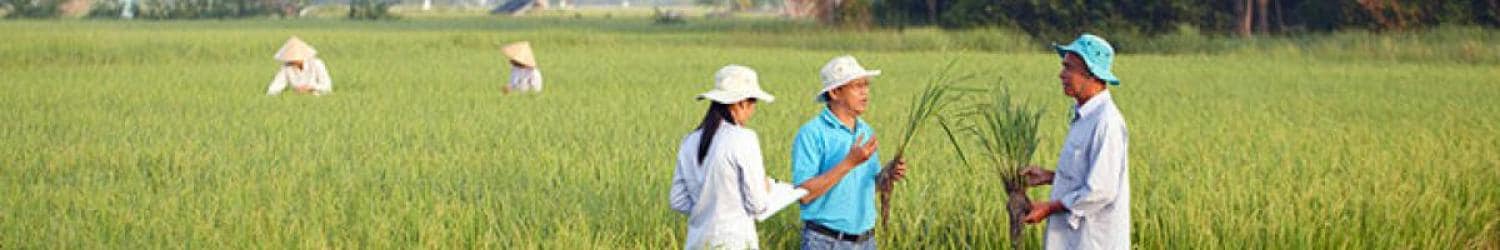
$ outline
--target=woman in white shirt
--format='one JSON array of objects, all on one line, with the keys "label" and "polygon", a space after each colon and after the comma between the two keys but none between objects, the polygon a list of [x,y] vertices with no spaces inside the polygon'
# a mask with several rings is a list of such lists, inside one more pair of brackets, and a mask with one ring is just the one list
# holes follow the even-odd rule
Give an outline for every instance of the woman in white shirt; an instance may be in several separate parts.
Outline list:
[{"label": "woman in white shirt", "polygon": [[678,152],[677,163],[670,195],[672,209],[689,216],[686,249],[759,249],[755,226],[755,216],[767,211],[771,182],[766,176],[757,134],[746,126],[759,101],[772,102],[774,97],[760,89],[756,73],[748,67],[730,64],[716,73],[714,90],[698,95],[698,98],[712,101],[704,119],[697,129],[684,138]]},{"label": "woman in white shirt", "polygon": [[283,63],[280,69],[270,84],[267,94],[273,96],[278,95],[290,86],[299,94],[311,94],[317,96],[328,94],[332,92],[332,82],[325,65],[320,59],[316,58],[316,50],[295,36],[290,38],[282,48],[275,54],[275,59]]},{"label": "woman in white shirt", "polygon": [[542,77],[531,49],[529,42],[524,41],[508,44],[501,50],[508,58],[511,66],[510,79],[503,89],[503,93],[507,94],[513,91],[524,92],[530,91],[537,92],[541,92],[542,88]]}]

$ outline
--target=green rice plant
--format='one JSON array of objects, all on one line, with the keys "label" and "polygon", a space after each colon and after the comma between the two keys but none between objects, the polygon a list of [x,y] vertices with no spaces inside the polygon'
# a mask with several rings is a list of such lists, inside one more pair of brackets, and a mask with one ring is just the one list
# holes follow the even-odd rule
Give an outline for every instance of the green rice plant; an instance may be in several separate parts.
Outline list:
[{"label": "green rice plant", "polygon": [[[384,22],[345,21],[341,12],[325,18],[131,22],[7,20],[0,23],[0,33],[12,36],[0,49],[0,189],[0,249],[349,248],[649,249],[682,247],[687,220],[665,203],[679,140],[701,116],[702,102],[688,99],[706,89],[705,75],[730,60],[762,69],[762,87],[775,94],[809,93],[807,71],[825,63],[829,54],[854,52],[890,73],[872,90],[891,98],[873,98],[865,119],[885,133],[881,159],[888,161],[912,99],[951,57],[962,60],[952,71],[981,73],[961,86],[994,85],[986,75],[1005,75],[1013,97],[1045,108],[1034,164],[1054,165],[1067,131],[1070,99],[1058,93],[1056,54],[991,42],[981,48],[965,44],[1019,37],[996,31],[876,30],[862,33],[820,30],[813,22],[700,18],[672,27],[651,24],[648,8],[629,16],[585,9],[580,20],[561,14],[497,20],[478,10],[469,17],[419,16]],[[1278,249],[1500,249],[1500,132],[1500,88],[1494,88],[1500,30],[1486,29],[1419,35],[1357,33],[1258,39],[1240,50],[1207,54],[1120,53],[1118,74],[1139,80],[1110,90],[1130,125],[1132,248]],[[888,205],[901,208],[875,240],[891,249],[1002,249],[1009,246],[1002,187],[968,131],[980,122],[970,104],[990,101],[989,91],[970,94],[929,119],[904,155],[917,168],[898,184],[903,196]],[[267,97],[264,89],[279,64],[268,58],[290,34],[301,36],[317,47],[335,79],[334,95]],[[792,176],[785,163],[798,128],[822,102],[780,101],[760,108],[750,127],[758,132],[770,177]],[[548,85],[543,95],[503,96],[498,92],[509,70],[495,48],[518,38],[537,42]],[[803,221],[790,209],[755,226],[763,249],[797,249]],[[1479,62],[1445,61],[1446,44],[1476,42]],[[1388,45],[1433,58],[1418,60],[1400,54],[1363,53]],[[941,144],[943,127],[966,147],[958,154]],[[1020,246],[1033,248],[1042,238],[1031,225]]]},{"label": "green rice plant", "polygon": [[907,114],[907,118],[893,158],[884,165],[878,183],[879,197],[881,205],[880,212],[883,227],[885,226],[889,213],[889,202],[892,196],[894,182],[891,180],[896,164],[904,161],[906,150],[917,133],[921,131],[922,125],[932,118],[940,116],[952,103],[963,98],[965,92],[974,92],[979,89],[965,88],[954,84],[972,78],[974,74],[966,74],[954,76],[953,70],[957,63],[957,59],[949,61],[939,73],[922,90],[912,97],[913,103]]},{"label": "green rice plant", "polygon": [[[1022,217],[1030,212],[1030,201],[1025,192],[1026,184],[1021,172],[1032,160],[1039,145],[1038,128],[1043,113],[1042,109],[1014,100],[1009,89],[993,91],[991,102],[974,105],[963,113],[972,119],[952,121],[940,119],[945,130],[953,137],[952,131],[968,132],[981,151],[978,164],[994,168],[1001,178],[1007,195],[1006,206],[1010,222],[1010,237],[1013,248],[1020,249],[1023,230]],[[960,158],[966,164],[970,164],[966,156]],[[954,140],[955,147],[962,147],[958,142]]]}]

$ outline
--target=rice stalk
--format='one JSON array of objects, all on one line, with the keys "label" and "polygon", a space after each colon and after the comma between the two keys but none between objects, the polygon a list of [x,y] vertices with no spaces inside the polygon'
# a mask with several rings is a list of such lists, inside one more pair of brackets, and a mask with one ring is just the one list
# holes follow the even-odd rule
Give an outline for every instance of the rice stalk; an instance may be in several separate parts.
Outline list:
[{"label": "rice stalk", "polygon": [[967,74],[954,77],[953,68],[957,63],[956,59],[951,61],[916,95],[912,97],[913,103],[907,114],[906,123],[899,138],[894,157],[883,166],[877,185],[881,205],[880,210],[881,224],[883,228],[887,225],[894,182],[891,181],[896,163],[904,161],[906,150],[915,136],[922,131],[922,125],[932,118],[940,116],[952,103],[963,98],[965,92],[974,92],[979,89],[966,88],[954,85],[955,83],[970,79],[973,75]]},{"label": "rice stalk", "polygon": [[[991,102],[975,105],[961,114],[972,119],[949,121],[943,121],[945,131],[954,132],[967,132],[981,151],[977,164],[993,167],[1000,177],[1007,195],[1006,204],[1010,221],[1010,234],[1013,247],[1020,249],[1024,226],[1021,220],[1030,210],[1030,201],[1025,192],[1026,184],[1021,172],[1030,163],[1039,144],[1038,131],[1042,111],[1038,108],[1015,101],[1009,90],[998,90],[993,92]],[[960,157],[965,164],[970,164],[965,155]],[[961,147],[955,139],[955,147]]]}]

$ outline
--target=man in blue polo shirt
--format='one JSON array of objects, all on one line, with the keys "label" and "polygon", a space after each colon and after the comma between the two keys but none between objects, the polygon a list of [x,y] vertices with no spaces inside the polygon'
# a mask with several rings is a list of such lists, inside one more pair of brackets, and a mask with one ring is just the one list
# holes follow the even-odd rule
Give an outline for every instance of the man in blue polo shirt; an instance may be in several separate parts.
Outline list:
[{"label": "man in blue polo shirt", "polygon": [[799,129],[792,148],[792,172],[794,184],[810,192],[801,199],[801,219],[805,222],[802,234],[802,249],[876,249],[872,231],[876,222],[875,197],[877,184],[897,181],[905,177],[906,165],[899,161],[891,173],[881,173],[874,130],[859,117],[868,107],[868,88],[870,77],[879,75],[881,71],[864,69],[853,57],[847,55],[834,58],[823,67],[820,73],[823,87],[817,96],[817,101],[827,103],[823,110]]}]

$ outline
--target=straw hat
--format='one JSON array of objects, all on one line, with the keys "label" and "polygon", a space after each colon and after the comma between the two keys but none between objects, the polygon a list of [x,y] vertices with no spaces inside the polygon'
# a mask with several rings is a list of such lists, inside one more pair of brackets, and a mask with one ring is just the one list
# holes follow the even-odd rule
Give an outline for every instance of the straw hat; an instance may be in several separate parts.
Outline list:
[{"label": "straw hat", "polygon": [[747,67],[739,65],[729,65],[722,68],[716,73],[715,78],[714,89],[697,96],[698,99],[708,99],[721,104],[730,104],[737,103],[746,99],[752,98],[768,103],[774,101],[774,96],[762,90],[759,85],[757,73]]},{"label": "straw hat", "polygon": [[296,36],[292,36],[287,41],[279,51],[275,54],[274,58],[279,61],[283,62],[298,61],[306,60],[312,58],[317,54],[316,50]]},{"label": "straw hat", "polygon": [[509,44],[503,47],[502,51],[506,57],[528,67],[536,67],[536,62],[532,52],[532,50],[528,41],[522,41]]},{"label": "straw hat", "polygon": [[881,70],[867,70],[858,63],[855,58],[849,55],[845,55],[831,59],[820,71],[820,77],[823,87],[815,97],[815,101],[826,102],[824,94],[830,91],[846,84],[851,81],[862,78],[881,75]]}]

